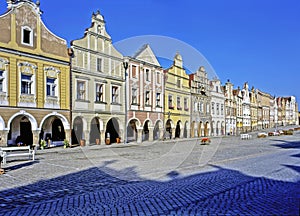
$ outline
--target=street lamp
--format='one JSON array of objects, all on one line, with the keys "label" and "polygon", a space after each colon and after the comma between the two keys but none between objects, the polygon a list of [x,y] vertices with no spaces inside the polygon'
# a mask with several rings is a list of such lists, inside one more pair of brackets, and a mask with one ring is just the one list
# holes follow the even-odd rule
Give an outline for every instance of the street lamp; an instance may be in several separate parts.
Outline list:
[{"label": "street lamp", "polygon": [[125,120],[124,127],[125,125],[124,130],[124,144],[128,143],[127,142],[127,75],[128,63],[128,59],[126,58],[123,63],[123,65],[125,72],[124,71],[125,75]]}]

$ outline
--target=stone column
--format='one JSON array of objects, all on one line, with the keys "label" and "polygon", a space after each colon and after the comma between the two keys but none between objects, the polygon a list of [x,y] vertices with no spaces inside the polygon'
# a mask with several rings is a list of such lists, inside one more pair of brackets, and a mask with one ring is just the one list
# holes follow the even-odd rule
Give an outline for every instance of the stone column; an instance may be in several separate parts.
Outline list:
[{"label": "stone column", "polygon": [[105,130],[101,130],[100,133],[100,145],[104,145],[105,143]]},{"label": "stone column", "polygon": [[164,128],[159,128],[159,139],[162,140],[164,139]]},{"label": "stone column", "polygon": [[89,141],[89,130],[85,130],[83,134],[83,138],[81,138],[85,140],[85,145],[89,145],[90,144]]},{"label": "stone column", "polygon": [[40,143],[39,142],[39,138],[40,130],[38,129],[33,131],[32,130],[33,138],[33,145],[37,146],[36,147],[36,148],[39,147]]},{"label": "stone column", "polygon": [[154,136],[153,131],[154,131],[154,127],[148,127],[149,131],[149,141],[153,141],[153,134]]},{"label": "stone column", "polygon": [[142,134],[143,128],[142,127],[138,127],[137,130],[138,135],[137,133],[138,137],[137,138],[137,143],[141,143],[142,141]]},{"label": "stone column", "polygon": [[4,131],[0,131],[0,146],[7,146],[7,138],[9,131],[7,130],[2,130]]},{"label": "stone column", "polygon": [[175,137],[175,132],[176,128],[172,128],[172,134],[171,139]]}]

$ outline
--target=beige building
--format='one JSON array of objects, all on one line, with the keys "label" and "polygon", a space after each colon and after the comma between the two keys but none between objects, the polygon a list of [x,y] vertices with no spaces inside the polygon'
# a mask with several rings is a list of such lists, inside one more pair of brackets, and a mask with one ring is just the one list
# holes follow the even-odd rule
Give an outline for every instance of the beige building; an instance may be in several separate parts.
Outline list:
[{"label": "beige building", "polygon": [[0,16],[0,122],[0,146],[13,145],[38,145],[42,139],[46,139],[49,146],[63,145],[64,139],[70,140],[70,85],[69,81],[70,73],[69,59],[66,41],[62,39],[50,32],[43,22],[41,16],[40,5],[28,0],[7,1],[8,5],[8,9],[4,14]]},{"label": "beige building", "polygon": [[113,47],[111,38],[107,32],[104,18],[99,11],[92,15],[92,24],[85,32],[83,38],[71,42],[72,58],[72,120],[73,124],[72,137],[72,143],[74,144],[82,142],[88,144],[96,143],[97,144],[104,143],[107,139],[111,143],[119,142],[124,139],[124,126],[125,108],[124,103],[125,93],[124,88],[125,82],[125,76],[123,65],[123,56]]},{"label": "beige building", "polygon": [[233,90],[233,84],[229,81],[231,80],[227,80],[227,81],[223,87],[223,90],[225,98],[225,129],[226,135],[236,135],[236,103]]}]

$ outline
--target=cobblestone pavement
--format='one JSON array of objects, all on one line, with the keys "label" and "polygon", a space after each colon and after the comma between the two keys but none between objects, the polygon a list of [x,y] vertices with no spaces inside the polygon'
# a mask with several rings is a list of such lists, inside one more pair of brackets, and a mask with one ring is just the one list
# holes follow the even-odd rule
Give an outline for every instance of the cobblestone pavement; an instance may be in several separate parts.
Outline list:
[{"label": "cobblestone pavement", "polygon": [[35,162],[18,160],[9,162],[4,166],[6,174],[0,176],[0,215],[300,215],[300,132],[296,132],[293,136],[270,137],[262,139],[241,140],[237,137],[213,138],[211,145],[200,145],[198,140],[194,139],[147,143],[140,144],[101,146],[90,146],[65,149],[58,147],[37,152],[37,158]]}]

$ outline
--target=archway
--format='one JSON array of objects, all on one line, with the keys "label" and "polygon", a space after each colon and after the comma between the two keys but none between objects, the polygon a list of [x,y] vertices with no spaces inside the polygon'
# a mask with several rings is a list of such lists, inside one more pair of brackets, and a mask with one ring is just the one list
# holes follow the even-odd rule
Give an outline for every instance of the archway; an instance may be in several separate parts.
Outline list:
[{"label": "archway", "polygon": [[119,128],[119,124],[117,119],[115,118],[111,118],[107,123],[106,127],[105,138],[106,140],[106,138],[110,138],[110,143],[115,143],[117,142],[117,138],[120,138],[119,132],[120,134]]},{"label": "archway", "polygon": [[33,143],[33,139],[32,126],[30,121],[27,116],[23,116],[19,115],[20,116],[16,116],[10,123],[10,129],[8,135],[8,145],[30,145],[32,148]]},{"label": "archway", "polygon": [[91,122],[90,130],[89,141],[90,144],[100,144],[100,139],[101,135],[100,130],[100,123],[98,118],[94,117]]},{"label": "archway", "polygon": [[215,136],[215,124],[214,120],[211,124],[211,135],[214,136]]},{"label": "archway", "polygon": [[80,140],[84,138],[83,135],[83,121],[81,117],[76,117],[74,120],[72,132],[72,144],[79,144],[80,142]]},{"label": "archway", "polygon": [[209,136],[209,124],[207,121],[204,126],[204,136]]},{"label": "archway", "polygon": [[184,126],[183,137],[183,138],[187,138],[188,132],[188,122],[186,121]]},{"label": "archway", "polygon": [[154,127],[153,132],[153,140],[159,140],[160,136],[160,132],[161,122],[159,121],[157,121]]},{"label": "archway", "polygon": [[173,123],[171,119],[168,119],[166,123],[165,129],[165,133],[164,138],[167,138],[172,139],[172,125]]},{"label": "archway", "polygon": [[132,142],[137,141],[138,136],[137,129],[137,125],[138,121],[135,119],[133,119],[129,121],[127,128],[127,140],[128,142]]},{"label": "archway", "polygon": [[220,134],[220,122],[218,121],[216,125],[216,136],[219,136]]},{"label": "archway", "polygon": [[191,138],[194,138],[195,136],[195,122],[194,120],[191,124]]},{"label": "archway", "polygon": [[148,120],[146,121],[145,121],[142,133],[142,141],[146,141],[149,140],[149,127],[150,121]]},{"label": "archway", "polygon": [[225,133],[225,125],[224,127],[225,123],[223,121],[221,124],[221,135],[223,135],[224,137]]},{"label": "archway", "polygon": [[198,125],[198,131],[197,129],[198,137],[200,137],[202,136],[202,122],[200,121]]},{"label": "archway", "polygon": [[181,121],[179,120],[176,125],[175,132],[175,138],[180,138],[181,129],[180,125],[181,127]]}]

